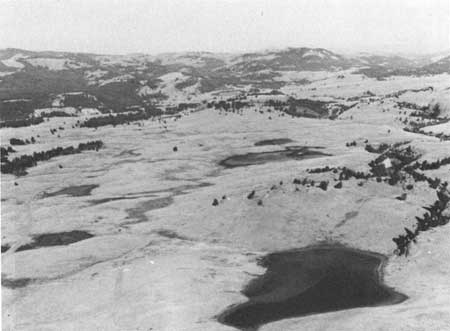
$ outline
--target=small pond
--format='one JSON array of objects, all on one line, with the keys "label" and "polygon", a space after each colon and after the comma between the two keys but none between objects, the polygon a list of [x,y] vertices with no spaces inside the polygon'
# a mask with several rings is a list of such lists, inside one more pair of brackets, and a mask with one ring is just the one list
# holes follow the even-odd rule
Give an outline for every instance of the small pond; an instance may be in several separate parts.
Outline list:
[{"label": "small pond", "polygon": [[254,144],[256,146],[277,145],[281,145],[293,142],[291,139],[287,138],[274,138],[276,139],[271,139],[263,140],[259,141]]},{"label": "small pond", "polygon": [[90,195],[93,189],[97,188],[100,186],[96,184],[86,184],[88,185],[83,185],[71,186],[64,188],[54,192],[44,192],[42,195],[43,198],[51,197],[61,195],[67,195],[75,197],[86,196]]},{"label": "small pond", "polygon": [[16,251],[21,251],[40,248],[43,247],[58,246],[67,245],[83,240],[88,239],[93,237],[93,235],[85,231],[74,230],[69,232],[47,233],[33,236],[32,242],[23,245],[19,247]]},{"label": "small pond", "polygon": [[383,284],[380,270],[386,258],[380,254],[356,250],[337,245],[320,245],[303,249],[272,253],[262,258],[259,263],[267,269],[265,273],[251,281],[242,292],[248,298],[247,302],[233,306],[223,312],[217,319],[222,323],[243,330],[255,330],[260,326],[267,323],[283,319],[359,307],[366,307],[397,304],[407,299],[405,295],[397,292]]},{"label": "small pond", "polygon": [[277,162],[291,160],[300,160],[321,157],[330,155],[314,149],[317,149],[321,147],[292,146],[288,146],[283,150],[263,152],[255,152],[231,156],[219,162],[219,164],[227,168],[231,168],[254,165],[264,164],[268,162]]}]

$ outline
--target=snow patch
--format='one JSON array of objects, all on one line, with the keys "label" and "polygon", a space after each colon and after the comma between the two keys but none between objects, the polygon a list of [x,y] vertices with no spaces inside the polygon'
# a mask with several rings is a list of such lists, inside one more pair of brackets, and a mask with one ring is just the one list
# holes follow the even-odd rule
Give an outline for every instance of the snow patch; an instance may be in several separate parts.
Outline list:
[{"label": "snow patch", "polygon": [[305,53],[304,53],[302,57],[304,58],[305,57],[310,57],[314,56],[317,57],[324,58],[327,56],[321,52],[313,50],[310,50]]},{"label": "snow patch", "polygon": [[128,74],[123,74],[125,75],[121,75],[108,79],[99,81],[99,86],[103,86],[109,84],[119,82],[125,82],[129,80],[134,78],[132,75]]},{"label": "snow patch", "polygon": [[100,69],[96,69],[98,70],[88,71],[86,71],[84,75],[87,80],[88,80],[88,84],[91,85],[96,84],[101,77],[105,76],[108,72],[108,71]]},{"label": "snow patch", "polygon": [[20,69],[24,68],[26,66],[22,63],[17,61],[20,59],[23,59],[27,57],[20,53],[18,54],[17,54],[8,59],[4,60],[2,60],[2,62],[5,66]]},{"label": "snow patch", "polygon": [[51,108],[44,108],[36,109],[34,110],[34,114],[35,116],[39,116],[50,115],[55,112],[63,112],[67,114],[69,116],[77,116],[98,115],[102,113],[97,109],[95,108],[87,108],[77,109],[74,107],[53,107]]},{"label": "snow patch", "polygon": [[25,60],[30,64],[37,67],[43,67],[53,71],[57,71],[69,69],[76,69],[85,67],[90,66],[84,63],[80,63],[73,61],[69,59],[55,58],[32,58]]},{"label": "snow patch", "polygon": [[158,90],[153,89],[148,86],[143,86],[138,89],[137,94],[142,97],[143,96],[147,96],[155,93]]}]

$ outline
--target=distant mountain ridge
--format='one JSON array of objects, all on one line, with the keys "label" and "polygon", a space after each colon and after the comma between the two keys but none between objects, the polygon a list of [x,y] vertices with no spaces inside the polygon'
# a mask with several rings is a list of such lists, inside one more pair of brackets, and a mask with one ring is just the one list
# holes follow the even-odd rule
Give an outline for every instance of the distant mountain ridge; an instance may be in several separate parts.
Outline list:
[{"label": "distant mountain ridge", "polygon": [[[356,56],[341,55],[323,48],[312,48],[301,47],[268,51],[237,54],[218,54],[207,52],[170,53],[155,55],[140,54],[120,55],[110,55],[48,51],[38,52],[12,48],[0,50],[0,113],[2,120],[28,115],[32,109],[52,107],[55,98],[65,99],[59,95],[77,92],[91,97],[87,99],[70,97],[71,102],[63,101],[60,106],[82,106],[87,104],[91,107],[118,112],[138,108],[145,109],[167,100],[174,102],[197,95],[237,86],[251,88],[278,89],[292,82],[286,73],[310,71],[320,71],[335,72],[347,70],[379,79],[394,75],[432,75],[450,72],[450,55],[432,62],[432,56],[413,59],[397,56],[361,54]],[[18,98],[22,102],[14,102]],[[303,84],[308,82],[300,79]]]}]

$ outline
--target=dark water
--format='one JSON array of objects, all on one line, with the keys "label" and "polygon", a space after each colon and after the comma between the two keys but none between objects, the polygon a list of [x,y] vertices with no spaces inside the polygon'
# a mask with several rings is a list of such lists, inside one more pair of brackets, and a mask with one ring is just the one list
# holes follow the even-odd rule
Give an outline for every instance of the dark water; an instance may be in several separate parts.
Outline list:
[{"label": "dark water", "polygon": [[68,195],[76,197],[90,195],[92,190],[100,186],[96,184],[87,184],[89,185],[70,186],[54,192],[44,192],[42,196],[43,198],[56,196],[59,195]]},{"label": "dark water", "polygon": [[258,277],[249,283],[242,293],[249,298],[248,302],[231,307],[222,313],[218,318],[221,323],[243,330],[255,330],[260,326],[267,323],[283,319],[359,307],[365,307],[396,304],[406,300],[406,296],[393,290],[383,284],[379,270],[385,259],[382,255],[350,249],[340,246],[321,245],[304,249],[273,253],[264,257],[259,263],[267,269],[266,273]]},{"label": "dark water", "polygon": [[256,146],[276,145],[281,145],[293,142],[291,139],[287,138],[275,138],[277,139],[273,139],[263,140],[259,141],[254,144]]},{"label": "dark water", "polygon": [[188,237],[181,235],[176,232],[172,230],[166,229],[161,229],[156,231],[155,232],[159,235],[170,239],[189,240],[190,240]]},{"label": "dark water", "polygon": [[6,252],[10,249],[10,245],[8,244],[3,244],[5,245],[1,245],[1,253],[5,253]]},{"label": "dark water", "polygon": [[33,242],[21,246],[15,251],[21,251],[40,248],[43,247],[55,246],[66,245],[73,243],[93,237],[93,235],[87,232],[83,231],[74,230],[69,232],[49,233],[38,235],[33,237]]},{"label": "dark water", "polygon": [[253,165],[264,164],[268,162],[277,162],[291,160],[300,160],[319,157],[326,156],[330,155],[316,150],[310,150],[311,147],[297,146],[293,146],[291,147],[287,147],[283,150],[266,152],[260,152],[250,153],[239,155],[234,155],[223,160],[219,164],[227,168],[231,168],[245,166]]},{"label": "dark water", "polygon": [[12,289],[20,288],[25,287],[31,282],[32,282],[32,279],[28,278],[9,279],[3,275],[2,276],[1,281],[1,285],[4,287]]}]

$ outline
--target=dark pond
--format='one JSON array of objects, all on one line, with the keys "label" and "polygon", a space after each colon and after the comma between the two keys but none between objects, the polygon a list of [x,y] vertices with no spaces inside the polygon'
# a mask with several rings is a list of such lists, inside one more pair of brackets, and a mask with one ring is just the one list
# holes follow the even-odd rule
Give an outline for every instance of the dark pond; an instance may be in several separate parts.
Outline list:
[{"label": "dark pond", "polygon": [[3,274],[1,280],[1,285],[4,287],[12,289],[20,288],[25,287],[33,280],[29,278],[24,278],[12,279],[6,278]]},{"label": "dark pond", "polygon": [[233,306],[222,313],[217,319],[222,323],[243,330],[255,330],[260,326],[267,323],[283,319],[359,307],[365,307],[396,304],[406,300],[406,296],[393,290],[382,283],[382,277],[379,270],[385,260],[384,256],[374,253],[361,251],[335,245],[321,245],[298,250],[294,250],[269,254],[260,260],[260,264],[267,269],[265,273],[250,282],[242,292],[249,300],[245,303]]},{"label": "dark pond", "polygon": [[33,236],[33,242],[21,246],[15,251],[21,251],[39,248],[44,247],[64,245],[68,245],[73,243],[93,237],[93,235],[87,232],[83,231],[74,230],[69,232],[49,233]]},{"label": "dark pond", "polygon": [[254,144],[256,146],[276,145],[281,145],[293,142],[291,139],[287,138],[275,138],[277,139],[273,139],[263,140],[259,141]]},{"label": "dark pond", "polygon": [[191,240],[189,238],[179,234],[176,232],[172,230],[164,229],[159,229],[161,230],[157,230],[156,233],[161,236],[164,237],[171,239],[187,240]]},{"label": "dark pond", "polygon": [[76,197],[90,195],[92,190],[100,186],[96,184],[87,184],[89,185],[70,186],[54,192],[44,192],[42,195],[43,198],[56,196],[59,195],[68,195]]},{"label": "dark pond", "polygon": [[6,252],[10,249],[10,245],[8,244],[3,244],[5,245],[1,245],[1,253],[5,253]]},{"label": "dark pond", "polygon": [[227,168],[231,168],[245,166],[263,164],[269,162],[275,162],[291,160],[300,160],[319,157],[326,156],[330,155],[316,150],[312,150],[309,148],[313,148],[317,149],[319,147],[292,146],[291,147],[287,147],[283,150],[266,152],[260,152],[250,153],[239,155],[234,155],[223,160],[219,164]]}]

